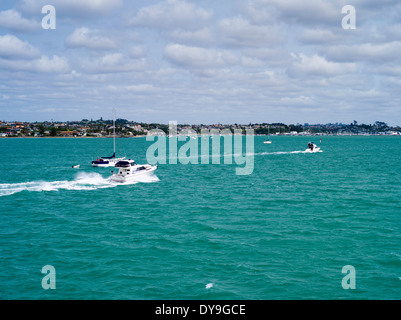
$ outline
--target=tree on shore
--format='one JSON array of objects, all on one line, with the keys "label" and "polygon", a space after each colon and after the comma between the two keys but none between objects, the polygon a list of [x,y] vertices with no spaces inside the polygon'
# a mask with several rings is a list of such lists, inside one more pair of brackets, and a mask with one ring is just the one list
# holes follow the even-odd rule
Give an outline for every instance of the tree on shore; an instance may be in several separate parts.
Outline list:
[{"label": "tree on shore", "polygon": [[53,126],[52,128],[51,126],[50,132],[50,136],[54,137],[55,136],[57,135],[57,129]]},{"label": "tree on shore", "polygon": [[38,128],[39,132],[40,135],[44,135],[45,131],[44,125],[43,124],[39,124]]}]

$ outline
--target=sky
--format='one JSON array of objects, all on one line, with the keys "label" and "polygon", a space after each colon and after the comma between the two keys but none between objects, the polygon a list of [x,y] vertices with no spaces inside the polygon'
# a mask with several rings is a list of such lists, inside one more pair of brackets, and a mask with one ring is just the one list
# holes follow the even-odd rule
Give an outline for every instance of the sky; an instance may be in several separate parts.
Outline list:
[{"label": "sky", "polygon": [[[117,117],[140,122],[206,124],[219,123],[226,124],[271,123],[280,122],[288,124],[352,122],[367,123],[383,121],[391,125],[401,125],[401,2],[397,0],[202,0],[149,0],[145,1],[109,0],[0,0],[0,121],[69,121],[85,119],[112,119],[114,107]],[[41,10],[46,4],[55,7],[55,29],[44,29],[42,23],[50,21]],[[347,12],[342,13],[342,8],[350,3],[355,9],[355,29],[344,28],[344,23],[351,23]]]}]

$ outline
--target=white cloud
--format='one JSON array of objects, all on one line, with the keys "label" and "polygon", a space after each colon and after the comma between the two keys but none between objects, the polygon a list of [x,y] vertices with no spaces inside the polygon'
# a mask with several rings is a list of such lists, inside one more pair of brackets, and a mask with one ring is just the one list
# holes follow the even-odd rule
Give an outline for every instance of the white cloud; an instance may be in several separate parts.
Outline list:
[{"label": "white cloud", "polygon": [[73,33],[66,38],[65,42],[68,47],[83,47],[91,49],[112,49],[116,47],[116,45],[114,41],[102,35],[99,31],[95,30],[91,30],[85,27],[80,27],[82,28],[75,29]]},{"label": "white cloud", "polygon": [[372,72],[376,73],[374,74],[379,74],[392,77],[397,77],[398,79],[401,75],[401,68],[397,63],[396,65],[392,64],[387,64],[389,65],[382,65],[373,69]]},{"label": "white cloud", "polygon": [[372,63],[387,63],[391,62],[400,61],[401,41],[391,41],[393,42],[382,43],[378,44],[366,43],[351,45],[342,45],[330,47],[326,49],[326,55],[330,58],[337,61],[346,61]]},{"label": "white cloud", "polygon": [[199,69],[219,68],[238,63],[238,59],[236,55],[229,51],[221,51],[196,47],[192,47],[178,44],[170,44],[166,46],[164,53],[167,58],[171,61],[181,66]]},{"label": "white cloud", "polygon": [[261,59],[256,59],[244,56],[241,59],[242,65],[245,67],[249,67],[253,68],[260,67],[265,64],[264,61],[260,60]]},{"label": "white cloud", "polygon": [[292,54],[292,56],[296,61],[289,67],[288,71],[291,76],[296,76],[306,77],[311,75],[320,76],[325,76],[329,77],[344,74],[353,73],[357,71],[357,66],[353,63],[339,63],[328,61],[325,58],[315,54],[313,56],[309,57],[301,53],[299,56]]},{"label": "white cloud", "polygon": [[69,65],[67,60],[63,57],[53,56],[52,58],[42,55],[39,59],[29,60],[8,60],[0,59],[0,67],[11,70],[20,71],[39,73],[65,73],[69,71]]},{"label": "white cloud", "polygon": [[401,39],[401,25],[400,23],[396,23],[388,26],[387,27],[382,33],[384,33],[384,36],[391,41],[392,40]]},{"label": "white cloud", "polygon": [[245,16],[250,19],[253,23],[258,24],[272,24],[276,22],[276,19],[275,14],[271,9],[264,5],[260,5],[251,0],[243,4],[243,3],[240,4],[240,8],[241,14]]},{"label": "white cloud", "polygon": [[271,45],[271,47],[259,48],[249,48],[242,50],[243,53],[250,57],[258,59],[267,61],[269,64],[273,64],[282,63],[284,57],[285,59],[288,55],[287,51],[284,51],[283,48],[276,46],[272,47]]},{"label": "white cloud", "polygon": [[299,39],[303,42],[308,43],[316,44],[320,44],[331,43],[332,42],[344,40],[344,34],[334,33],[333,31],[326,29],[317,28],[317,29],[305,29]]},{"label": "white cloud", "polygon": [[305,96],[301,95],[302,96],[292,97],[283,97],[279,100],[282,102],[286,104],[293,105],[310,105],[315,103],[312,97]]},{"label": "white cloud", "polygon": [[0,11],[0,27],[2,27],[6,28],[10,30],[21,31],[32,31],[40,28],[40,24],[36,21],[32,19],[30,20],[23,18],[19,12],[13,9],[9,9],[11,10]]},{"label": "white cloud", "polygon": [[339,4],[334,4],[333,1],[325,0],[305,0],[301,1],[297,0],[255,0],[256,5],[268,6],[275,9],[279,19],[288,23],[299,23],[307,25],[314,24],[324,24],[341,23],[342,16],[341,11],[342,6]]},{"label": "white cloud", "polygon": [[136,85],[122,86],[117,86],[113,85],[107,86],[107,90],[113,93],[120,93],[124,92],[125,94],[134,93],[144,93],[142,94],[157,92],[157,89],[151,84],[134,84]]},{"label": "white cloud", "polygon": [[81,67],[85,72],[90,73],[98,74],[105,73],[120,73],[145,70],[144,69],[146,66],[146,59],[132,59],[129,57],[120,53],[111,53],[96,59],[82,61]]},{"label": "white cloud", "polygon": [[184,29],[178,29],[171,32],[169,36],[177,42],[179,42],[189,44],[210,44],[216,41],[212,29],[208,27],[204,27],[204,28],[197,30],[193,31],[189,31]]},{"label": "white cloud", "polygon": [[6,34],[8,35],[0,36],[0,57],[11,59],[15,59],[24,58],[29,59],[34,58],[40,56],[40,50],[36,49],[26,41],[22,41],[18,38],[13,35]]},{"label": "white cloud", "polygon": [[212,13],[191,3],[181,0],[168,0],[146,7],[140,9],[134,17],[129,20],[130,24],[135,25],[168,29],[176,28],[195,29],[207,22],[207,21],[212,15]]},{"label": "white cloud", "polygon": [[65,58],[56,56],[56,55],[51,58],[41,55],[43,56],[39,59],[33,61],[32,70],[34,71],[48,73],[64,73],[69,71],[69,65],[66,59]]},{"label": "white cloud", "polygon": [[137,93],[149,93],[156,92],[156,88],[153,85],[149,84],[141,84],[137,85],[133,85],[124,87],[121,89]]},{"label": "white cloud", "polygon": [[241,17],[225,18],[219,22],[219,28],[222,34],[222,38],[225,43],[236,46],[243,47],[267,47],[274,43],[278,43],[279,39],[277,35],[277,29],[275,26],[259,25],[254,25],[250,24],[247,20]]},{"label": "white cloud", "polygon": [[146,52],[147,52],[145,47],[143,46],[134,46],[130,48],[129,52],[129,56],[132,58],[144,58],[146,56]]}]

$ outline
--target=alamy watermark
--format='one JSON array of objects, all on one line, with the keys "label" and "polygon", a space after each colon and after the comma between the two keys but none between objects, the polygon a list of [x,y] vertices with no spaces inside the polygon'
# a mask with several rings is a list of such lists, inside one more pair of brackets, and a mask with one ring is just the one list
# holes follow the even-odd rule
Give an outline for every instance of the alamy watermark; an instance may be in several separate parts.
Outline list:
[{"label": "alamy watermark", "polygon": [[342,285],[343,289],[347,290],[350,289],[356,289],[356,271],[354,266],[350,265],[347,265],[342,268],[342,273],[345,274],[347,274],[343,277],[342,281]]},{"label": "alamy watermark", "polygon": [[54,6],[50,5],[46,5],[42,7],[42,14],[46,14],[42,19],[42,28],[46,30],[47,29],[56,29],[56,10]]},{"label": "alamy watermark", "polygon": [[343,17],[342,22],[342,28],[346,30],[351,29],[356,29],[356,11],[354,6],[350,5],[345,5],[347,6],[342,7],[342,13],[347,15]]},{"label": "alamy watermark", "polygon": [[[351,29],[356,29],[356,10],[354,6],[350,5],[344,5],[341,10],[342,14],[347,14],[343,18],[341,22],[342,28],[346,30]],[[49,29],[56,29],[56,8],[52,5],[44,5],[41,10],[42,14],[47,14],[42,19],[42,28],[46,30]]]},{"label": "alamy watermark", "polygon": [[46,274],[47,275],[43,277],[42,282],[42,288],[46,290],[51,289],[56,289],[56,271],[54,267],[50,265],[47,265],[43,267],[41,271],[42,274]]},{"label": "alamy watermark", "polygon": [[[241,129],[234,129],[233,132],[229,129],[202,129],[200,136],[193,129],[185,129],[178,134],[176,121],[169,121],[169,136],[163,131],[159,129],[150,130],[146,138],[147,141],[156,141],[147,149],[146,156],[147,161],[152,165],[159,164],[175,164],[179,163],[184,164],[222,164],[232,164],[234,163],[239,166],[235,171],[236,175],[249,175],[253,173],[254,167],[254,129],[246,129],[246,134],[244,135]],[[178,142],[185,142],[179,149]],[[221,142],[222,137],[223,143]]]}]

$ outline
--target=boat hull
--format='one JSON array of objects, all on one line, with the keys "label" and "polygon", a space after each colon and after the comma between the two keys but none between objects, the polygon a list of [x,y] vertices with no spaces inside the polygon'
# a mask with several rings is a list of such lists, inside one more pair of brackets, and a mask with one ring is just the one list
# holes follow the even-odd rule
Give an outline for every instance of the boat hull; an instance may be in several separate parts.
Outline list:
[{"label": "boat hull", "polygon": [[92,161],[92,166],[95,167],[114,167],[117,162],[126,159],[124,158],[113,158],[115,159],[105,160],[98,160]]},{"label": "boat hull", "polygon": [[107,161],[103,162],[93,161],[92,164],[93,167],[114,167],[115,165],[115,163],[109,162],[105,162]]},{"label": "boat hull", "polygon": [[131,181],[135,181],[137,177],[149,174],[157,169],[157,166],[150,166],[143,170],[137,171],[136,171],[133,173],[126,175],[118,173],[119,174],[114,174],[110,177],[110,181],[121,183],[129,182]]}]

